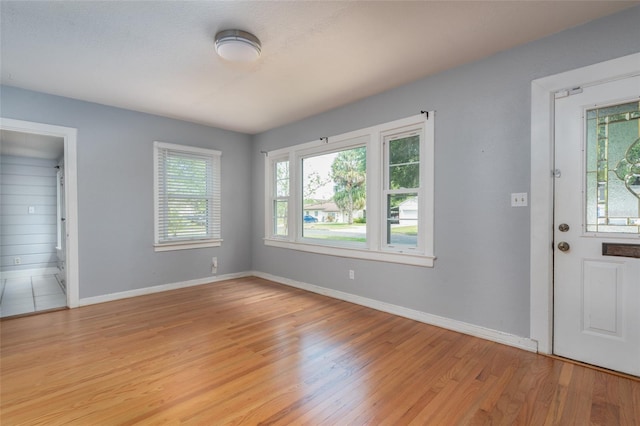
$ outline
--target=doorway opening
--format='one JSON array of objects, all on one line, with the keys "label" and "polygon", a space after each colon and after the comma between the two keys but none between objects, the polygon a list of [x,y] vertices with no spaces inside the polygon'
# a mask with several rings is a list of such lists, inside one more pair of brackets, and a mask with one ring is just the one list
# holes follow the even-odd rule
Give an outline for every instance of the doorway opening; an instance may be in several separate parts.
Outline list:
[{"label": "doorway opening", "polygon": [[0,173],[2,177],[2,198],[0,240],[1,253],[0,274],[0,314],[2,318],[61,308],[78,306],[77,224],[76,141],[76,129],[8,119],[0,119]]}]

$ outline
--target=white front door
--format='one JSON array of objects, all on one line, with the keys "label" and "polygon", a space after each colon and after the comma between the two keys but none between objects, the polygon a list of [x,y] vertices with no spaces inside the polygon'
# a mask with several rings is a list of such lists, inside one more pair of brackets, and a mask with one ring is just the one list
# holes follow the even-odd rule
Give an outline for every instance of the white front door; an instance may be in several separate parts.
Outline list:
[{"label": "white front door", "polygon": [[573,94],[560,93],[555,101],[555,168],[554,247],[554,325],[553,352],[558,355],[630,374],[640,375],[640,77],[636,76],[584,88],[581,93]]}]

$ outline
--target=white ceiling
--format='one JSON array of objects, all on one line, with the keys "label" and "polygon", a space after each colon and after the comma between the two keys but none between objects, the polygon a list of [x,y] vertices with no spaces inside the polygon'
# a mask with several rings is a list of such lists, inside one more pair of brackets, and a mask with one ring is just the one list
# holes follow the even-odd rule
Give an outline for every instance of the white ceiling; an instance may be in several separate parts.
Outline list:
[{"label": "white ceiling", "polygon": [[56,160],[62,157],[64,150],[64,138],[19,132],[2,129],[0,132],[0,155],[7,155],[47,159]]},{"label": "white ceiling", "polygon": [[[377,1],[90,1],[50,1],[38,2],[2,0],[0,12],[1,62],[0,71],[2,84],[151,113],[253,134],[314,115],[444,70],[473,61],[640,3],[611,1]],[[213,45],[214,34],[223,29],[241,29],[254,33],[262,42],[262,56],[257,62],[246,65],[228,63],[216,56]]]}]

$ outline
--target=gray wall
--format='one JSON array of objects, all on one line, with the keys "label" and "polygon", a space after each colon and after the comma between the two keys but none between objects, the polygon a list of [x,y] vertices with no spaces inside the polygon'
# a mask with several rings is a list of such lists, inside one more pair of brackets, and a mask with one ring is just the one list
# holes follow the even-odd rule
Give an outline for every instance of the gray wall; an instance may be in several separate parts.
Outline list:
[{"label": "gray wall", "polygon": [[[250,155],[250,136],[166,118],[4,86],[1,90],[0,106],[3,117],[78,128],[77,148],[78,178],[79,254],[80,299],[162,284],[178,282],[210,276],[211,256],[217,256],[219,260],[218,275],[251,270],[251,257],[249,248],[250,216],[250,165],[247,161]],[[155,140],[222,150],[222,236],[224,240],[222,247],[185,250],[156,253],[153,249],[153,192],[152,145]]]},{"label": "gray wall", "polygon": [[[640,36],[640,6],[620,13],[425,79],[314,117],[255,136],[252,153],[253,225],[252,239],[253,269],[422,311],[522,336],[529,336],[529,208],[510,208],[510,193],[530,191],[530,93],[532,80],[571,69],[638,52]],[[264,233],[264,170],[261,150],[272,150],[393,120],[431,109],[436,111],[435,245],[437,258],[435,268],[422,268],[312,254],[264,246],[262,240]],[[355,269],[356,280],[348,280],[348,269]]]},{"label": "gray wall", "polygon": [[[56,172],[57,160],[50,160],[2,155],[0,159],[0,177],[1,181],[0,210],[0,268],[1,272],[52,267],[57,265],[56,249],[57,235],[57,185]],[[13,265],[16,257],[20,257],[21,265]],[[34,213],[29,215],[29,207],[34,207]]]},{"label": "gray wall", "polygon": [[[529,336],[529,208],[510,208],[510,192],[529,192],[530,138],[530,84],[533,79],[636,52],[640,38],[640,6],[524,46],[422,80],[361,101],[254,137],[171,119],[8,87],[1,87],[0,108],[4,117],[78,128],[80,298],[94,296],[209,276],[210,256],[219,256],[219,275],[253,269],[519,335]],[[436,265],[432,269],[312,254],[264,246],[264,176],[262,151],[280,148],[405,117],[427,109],[436,109]],[[222,150],[223,247],[155,253],[153,247],[152,141],[157,140]],[[355,269],[356,280],[348,280],[348,269]]]}]

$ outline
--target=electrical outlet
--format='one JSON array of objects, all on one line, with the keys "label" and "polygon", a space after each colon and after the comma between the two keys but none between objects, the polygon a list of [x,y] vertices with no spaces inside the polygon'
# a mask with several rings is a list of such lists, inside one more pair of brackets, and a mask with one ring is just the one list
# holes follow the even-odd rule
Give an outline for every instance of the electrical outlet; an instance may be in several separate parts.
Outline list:
[{"label": "electrical outlet", "polygon": [[28,209],[28,214],[35,214],[35,206],[29,206]]},{"label": "electrical outlet", "polygon": [[211,266],[211,273],[216,275],[218,266],[218,261],[217,257],[212,257]]},{"label": "electrical outlet", "polygon": [[349,270],[349,279],[353,280],[355,279],[355,275],[354,270]]},{"label": "electrical outlet", "polygon": [[514,207],[524,207],[528,205],[527,194],[528,193],[512,193],[511,196],[511,206]]},{"label": "electrical outlet", "polygon": [[21,258],[19,257],[15,257],[14,260],[14,265],[21,265]]}]

